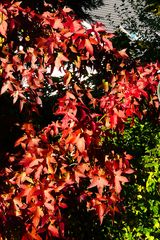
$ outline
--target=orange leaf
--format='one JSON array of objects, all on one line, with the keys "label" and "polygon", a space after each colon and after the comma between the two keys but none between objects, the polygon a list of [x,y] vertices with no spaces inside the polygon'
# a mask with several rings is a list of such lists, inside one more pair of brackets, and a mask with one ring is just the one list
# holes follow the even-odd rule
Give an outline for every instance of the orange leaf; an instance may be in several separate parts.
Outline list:
[{"label": "orange leaf", "polygon": [[97,207],[98,214],[100,222],[100,224],[102,224],[105,213],[106,205],[104,204],[99,204]]},{"label": "orange leaf", "polygon": [[38,235],[40,234],[37,234],[36,230],[33,226],[32,229],[31,233],[29,233],[29,236],[31,236],[31,239],[38,240],[42,240],[42,238]]},{"label": "orange leaf", "polygon": [[107,35],[104,35],[106,36],[102,36],[104,37],[102,38],[105,43],[105,48],[108,52],[108,50],[112,50],[113,48],[112,42],[109,40]]},{"label": "orange leaf", "polygon": [[126,52],[126,49],[122,49],[124,50],[118,51],[118,52],[120,56],[124,58],[128,58],[128,56]]},{"label": "orange leaf", "polygon": [[8,84],[4,84],[1,89],[1,95],[5,93],[8,89]]},{"label": "orange leaf", "polygon": [[58,230],[54,225],[50,224],[48,227],[48,229],[51,233],[53,237],[59,237],[59,231]]},{"label": "orange leaf", "polygon": [[84,137],[80,137],[82,138],[79,138],[76,144],[78,149],[81,153],[83,153],[85,149],[85,142]]},{"label": "orange leaf", "polygon": [[7,27],[8,26],[6,21],[4,21],[8,18],[1,12],[0,13],[0,34],[4,36],[5,37],[6,37]]},{"label": "orange leaf", "polygon": [[72,52],[77,53],[77,49],[73,46],[70,47],[70,48]]},{"label": "orange leaf", "polygon": [[23,140],[24,142],[27,138],[27,136],[25,134],[23,137],[19,138],[16,142],[14,146],[16,147],[20,145],[22,142],[23,144]]},{"label": "orange leaf", "polygon": [[81,64],[81,60],[80,56],[77,56],[77,61],[74,62],[76,67],[79,68],[80,68]]},{"label": "orange leaf", "polygon": [[19,96],[19,92],[17,91],[16,90],[13,94],[13,103],[14,105],[17,101]]},{"label": "orange leaf", "polygon": [[33,226],[36,228],[39,224],[41,215],[42,216],[43,216],[43,212],[40,207],[36,207],[34,214],[34,216],[32,220],[33,224]]},{"label": "orange leaf", "polygon": [[24,100],[20,100],[20,112],[22,112],[25,102]]},{"label": "orange leaf", "polygon": [[69,84],[71,79],[72,79],[71,73],[69,71],[67,72],[66,73],[64,77],[64,83],[67,87],[68,85]]},{"label": "orange leaf", "polygon": [[93,55],[93,47],[89,39],[86,39],[85,42],[85,46],[87,50],[90,54],[91,55]]},{"label": "orange leaf", "polygon": [[55,61],[55,66],[59,71],[60,66],[61,68],[62,62],[68,62],[69,60],[65,55],[64,57],[63,53],[58,53],[58,55]]}]

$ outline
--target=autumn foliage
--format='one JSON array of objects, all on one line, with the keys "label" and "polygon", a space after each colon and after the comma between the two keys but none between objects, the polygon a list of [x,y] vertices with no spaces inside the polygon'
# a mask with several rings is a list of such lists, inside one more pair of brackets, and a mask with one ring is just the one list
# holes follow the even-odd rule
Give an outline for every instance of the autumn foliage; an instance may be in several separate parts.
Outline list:
[{"label": "autumn foliage", "polygon": [[[134,123],[134,117],[138,116],[141,120],[146,115],[149,109],[158,109],[158,102],[155,94],[159,79],[157,73],[159,67],[158,63],[141,66],[130,62],[125,50],[118,51],[112,44],[112,34],[108,34],[102,24],[98,23],[92,24],[89,30],[84,26],[83,22],[76,17],[70,8],[66,7],[54,9],[50,3],[44,2],[43,12],[39,12],[29,7],[24,7],[23,2],[10,1],[4,0],[0,5],[0,46],[1,50],[0,61],[1,95],[5,95],[12,100],[14,105],[19,108],[19,115],[26,116],[25,121],[17,123],[22,132],[21,137],[15,140],[13,151],[4,153],[7,162],[5,166],[0,166],[0,174],[4,186],[0,192],[0,217],[4,228],[8,218],[13,216],[24,224],[21,239],[52,239],[52,237],[65,238],[65,227],[66,221],[64,212],[70,205],[70,199],[74,196],[79,204],[84,203],[89,211],[95,211],[101,223],[106,213],[113,218],[115,213],[121,211],[121,193],[124,184],[129,181],[129,177],[134,171],[130,165],[131,156],[124,151],[117,152],[110,143],[113,132],[117,131],[122,134],[128,119],[132,119],[131,128]],[[40,121],[42,112],[50,108],[51,116]],[[56,69],[62,74],[59,78],[53,73]]]}]

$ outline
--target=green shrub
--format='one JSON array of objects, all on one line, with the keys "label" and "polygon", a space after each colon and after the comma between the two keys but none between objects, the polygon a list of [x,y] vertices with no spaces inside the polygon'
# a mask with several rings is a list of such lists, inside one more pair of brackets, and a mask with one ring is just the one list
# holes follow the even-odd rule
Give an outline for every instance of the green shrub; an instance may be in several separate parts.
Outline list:
[{"label": "green shrub", "polygon": [[138,120],[133,128],[128,128],[124,133],[123,139],[121,140],[130,153],[134,155],[135,157],[132,162],[133,166],[135,170],[135,174],[132,178],[128,186],[124,188],[123,195],[124,199],[125,211],[121,216],[116,216],[115,219],[116,219],[113,225],[109,224],[108,226],[108,219],[106,219],[103,230],[106,234],[107,239],[113,239],[142,240],[140,239],[156,240],[160,239],[160,200],[159,202],[160,196],[160,133],[158,125],[149,121],[140,122]]}]

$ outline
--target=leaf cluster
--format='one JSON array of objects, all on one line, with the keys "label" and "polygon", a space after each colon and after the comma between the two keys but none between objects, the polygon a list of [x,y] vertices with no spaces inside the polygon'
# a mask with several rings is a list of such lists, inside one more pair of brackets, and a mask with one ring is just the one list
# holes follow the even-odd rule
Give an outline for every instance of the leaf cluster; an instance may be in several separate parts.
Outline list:
[{"label": "leaf cluster", "polygon": [[[4,132],[3,136],[9,138],[14,129],[18,128],[8,147],[5,148],[2,157],[4,158],[3,163],[0,167],[0,176],[3,182],[0,189],[0,217],[2,224],[1,232],[2,238],[12,239],[16,231],[21,228],[20,239],[37,239],[35,240],[58,238],[62,239],[71,236],[67,229],[73,209],[78,211],[82,208],[84,213],[90,218],[89,212],[98,217],[101,225],[105,216],[110,216],[113,221],[116,214],[122,211],[122,193],[124,185],[128,183],[130,174],[134,172],[130,164],[132,157],[127,148],[118,145],[128,122],[132,128],[136,118],[142,119],[158,114],[159,101],[156,95],[156,91],[159,79],[157,72],[159,68],[159,62],[153,63],[142,66],[129,60],[126,49],[116,49],[112,42],[113,35],[106,32],[104,26],[99,23],[92,24],[89,29],[85,28],[82,21],[77,18],[71,9],[65,6],[53,10],[48,2],[42,12],[29,6],[24,6],[24,2],[8,1],[3,1],[0,7],[0,15],[1,53],[0,57],[1,79],[1,106],[3,112],[3,105],[7,100],[9,108],[8,114],[15,120],[8,123],[9,132]],[[20,227],[16,228],[15,224],[10,224],[14,221]],[[6,120],[7,110],[4,114]]]}]

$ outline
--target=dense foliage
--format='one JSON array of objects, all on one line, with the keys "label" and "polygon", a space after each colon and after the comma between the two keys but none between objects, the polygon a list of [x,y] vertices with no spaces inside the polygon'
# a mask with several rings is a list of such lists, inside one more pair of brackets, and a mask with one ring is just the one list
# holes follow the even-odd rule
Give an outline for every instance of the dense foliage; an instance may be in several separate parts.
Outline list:
[{"label": "dense foliage", "polygon": [[[159,201],[160,193],[159,188],[160,178],[159,174],[160,160],[160,153],[159,142],[160,136],[159,125],[155,121],[158,116],[153,119],[146,118],[142,120],[135,119],[135,124],[131,129],[129,123],[127,124],[123,135],[116,133],[112,139],[112,144],[116,147],[120,146],[125,149],[134,156],[132,163],[136,173],[131,177],[129,185],[125,186],[122,195],[124,200],[123,203],[125,209],[120,216],[120,214],[115,214],[113,224],[112,219],[106,216],[102,225],[99,224],[96,218],[92,215],[88,214],[83,210],[70,211],[69,232],[71,236],[78,240],[86,239],[94,239],[99,240],[103,239],[116,240],[122,239],[123,240],[140,240],[144,239],[151,240],[158,240],[160,236],[159,223],[160,223],[159,212]],[[75,211],[79,216],[79,218],[75,218]]]},{"label": "dense foliage", "polygon": [[159,189],[160,177],[159,173],[160,159],[160,149],[159,142],[160,136],[159,125],[158,125],[150,119],[146,119],[142,121],[137,120],[133,128],[126,127],[124,135],[122,139],[123,146],[132,154],[136,157],[132,162],[133,166],[136,171],[135,176],[132,176],[131,184],[124,190],[123,194],[124,200],[125,198],[126,213],[120,217],[117,216],[113,227],[109,226],[108,228],[104,226],[103,230],[108,239],[129,239],[133,240],[135,239],[142,240],[140,239],[158,240],[160,236],[159,225],[160,221],[159,214],[160,203],[159,202],[160,193]]},{"label": "dense foliage", "polygon": [[[123,185],[129,181],[129,176],[134,172],[130,165],[132,157],[128,149],[117,143],[123,135],[127,122],[133,127],[136,118],[142,119],[149,115],[156,116],[158,109],[158,101],[155,95],[159,79],[157,72],[159,68],[158,62],[141,66],[129,61],[125,50],[116,50],[112,43],[112,34],[107,34],[103,25],[97,23],[86,29],[69,7],[62,7],[60,0],[58,7],[53,8],[49,1],[44,1],[43,8],[33,5],[25,5],[26,1],[19,2],[3,0],[0,6],[0,17],[1,51],[0,62],[1,94],[0,105],[3,112],[0,119],[2,123],[2,147],[0,170],[0,179],[2,183],[0,187],[0,204],[1,234],[2,238],[15,239],[46,239],[71,237],[69,229],[69,223],[72,216],[72,211],[82,209],[82,213],[92,216],[92,212],[97,214],[101,224],[105,215],[110,216],[113,221],[115,214],[123,211],[122,194]],[[7,102],[8,109],[5,108]]]},{"label": "dense foliage", "polygon": [[[103,0],[81,0],[77,1],[67,0],[45,0],[38,0],[27,1],[23,0],[22,2],[21,0],[21,5],[23,8],[27,8],[28,7],[33,10],[39,13],[43,13],[44,12],[46,7],[50,7],[50,11],[53,11],[60,7],[62,8],[65,6],[66,6],[72,9],[78,17],[83,19],[90,18],[89,14],[87,14],[87,11],[90,10],[94,9],[103,5]],[[2,0],[1,3],[11,2],[11,0],[5,1],[7,0]]]},{"label": "dense foliage", "polygon": [[126,219],[121,220],[121,226],[123,230],[120,236],[121,239],[141,239],[158,240],[160,236],[160,219],[159,214],[160,204],[159,200],[160,196],[160,146],[160,135],[159,126],[154,123],[146,120],[141,123],[137,122],[133,129],[127,131],[125,137],[129,140],[125,142],[128,143],[128,147],[130,148],[130,152],[134,152],[135,157],[136,155],[136,160],[133,164],[135,169],[137,173],[135,178],[132,182],[133,185],[129,185],[130,191],[128,188],[125,193],[125,199],[127,211]]}]

